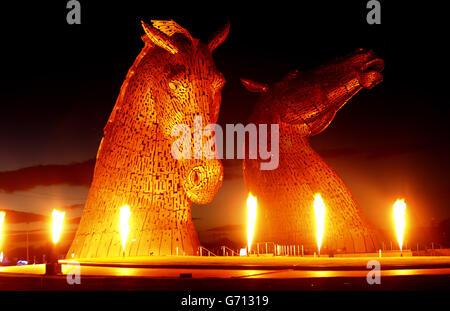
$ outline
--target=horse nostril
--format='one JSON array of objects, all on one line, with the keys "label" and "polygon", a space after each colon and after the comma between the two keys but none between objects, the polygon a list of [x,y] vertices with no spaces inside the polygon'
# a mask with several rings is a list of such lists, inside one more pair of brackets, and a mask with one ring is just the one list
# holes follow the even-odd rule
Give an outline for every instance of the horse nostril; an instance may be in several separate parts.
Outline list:
[{"label": "horse nostril", "polygon": [[205,177],[205,172],[203,167],[199,166],[197,166],[190,170],[190,171],[187,177],[187,182],[189,186],[188,189],[198,188],[202,182],[202,181]]},{"label": "horse nostril", "polygon": [[197,185],[199,181],[199,179],[198,172],[196,171],[194,171],[193,176],[193,181],[194,185]]}]

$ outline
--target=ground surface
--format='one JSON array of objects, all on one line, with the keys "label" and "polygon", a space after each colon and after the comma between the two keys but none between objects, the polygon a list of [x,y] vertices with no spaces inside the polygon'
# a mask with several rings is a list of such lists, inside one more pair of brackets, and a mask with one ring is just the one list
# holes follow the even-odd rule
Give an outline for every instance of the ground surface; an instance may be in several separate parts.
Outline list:
[{"label": "ground surface", "polygon": [[[75,266],[66,261],[62,261],[62,276],[45,276],[45,265],[0,267],[0,290],[7,290],[404,290],[408,289],[431,290],[450,290],[450,257],[398,257],[382,258],[370,257],[346,258],[282,257],[168,257],[107,258],[98,260],[77,259],[80,264],[81,284],[68,285],[66,275],[75,272]],[[370,259],[380,261],[381,285],[368,285],[366,278],[369,271],[367,264]]]}]

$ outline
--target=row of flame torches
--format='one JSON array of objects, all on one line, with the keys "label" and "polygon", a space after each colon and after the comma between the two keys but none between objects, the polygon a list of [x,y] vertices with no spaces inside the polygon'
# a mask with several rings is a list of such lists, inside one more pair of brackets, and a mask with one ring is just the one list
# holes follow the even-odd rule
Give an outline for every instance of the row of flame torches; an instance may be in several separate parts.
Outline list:
[{"label": "row of flame torches", "polygon": [[[63,226],[63,222],[65,214],[65,212],[57,211],[59,210],[54,209],[52,212],[52,241],[55,246],[56,246],[60,238],[62,232]],[[6,214],[5,212],[0,211],[0,263],[3,262],[3,242],[2,244],[3,238],[3,225],[5,220]]]},{"label": "row of flame torches", "polygon": [[[130,208],[128,205],[126,205],[120,208],[120,222],[119,220],[120,231],[123,253],[125,256],[125,248],[129,230],[129,219],[131,215]],[[52,243],[56,246],[59,240],[62,233],[65,212],[59,211],[54,209],[52,213]],[[5,212],[0,211],[0,263],[3,262],[3,249],[2,240],[3,226],[6,214]]]},{"label": "row of flame torches", "polygon": [[[316,237],[318,254],[320,254],[325,228],[325,212],[326,208],[323,200],[320,194],[316,194],[314,199],[313,206],[316,223]],[[406,205],[404,199],[398,199],[393,206],[393,213],[396,230],[397,239],[401,253],[402,254],[404,232],[406,221],[405,222],[406,210]],[[256,220],[257,202],[257,198],[250,193],[247,200],[248,215],[247,232],[247,254],[250,254]]]},{"label": "row of flame torches", "polygon": [[[129,219],[131,215],[130,208],[128,205],[126,205],[120,208],[120,219],[119,223],[120,227],[120,232],[122,244],[123,254],[125,254],[125,248],[129,230]],[[53,209],[52,214],[52,243],[56,246],[59,240],[63,230],[63,224],[65,213],[59,210]],[[0,263],[3,262],[3,247],[2,243],[3,237],[3,226],[6,215],[5,212],[0,211]]]},{"label": "row of flame torches", "polygon": [[[60,238],[62,232],[64,216],[65,216],[65,212],[57,211],[59,210],[54,209],[52,213],[52,240],[55,246],[57,244]],[[3,253],[3,225],[5,220],[6,214],[5,212],[0,211],[0,263],[4,262],[3,261],[4,254]]]},{"label": "row of flame torches", "polygon": [[[320,255],[321,246],[325,230],[325,214],[326,210],[325,205],[320,194],[316,194],[314,200],[313,206],[316,222],[316,235],[318,254]],[[403,240],[405,224],[405,215],[406,205],[403,199],[396,201],[393,207],[393,213],[395,222],[397,238],[400,250],[402,253]],[[250,254],[252,244],[257,212],[257,198],[250,193],[247,200],[248,217],[247,234],[247,254]],[[129,232],[129,221],[131,214],[130,207],[126,205],[120,208],[119,219],[120,232],[123,254],[125,256],[126,243]],[[62,233],[63,223],[65,213],[54,209],[52,213],[52,240],[55,246],[58,242]],[[3,229],[3,225],[5,218],[5,212],[0,212],[0,264],[3,260],[2,235]]]}]

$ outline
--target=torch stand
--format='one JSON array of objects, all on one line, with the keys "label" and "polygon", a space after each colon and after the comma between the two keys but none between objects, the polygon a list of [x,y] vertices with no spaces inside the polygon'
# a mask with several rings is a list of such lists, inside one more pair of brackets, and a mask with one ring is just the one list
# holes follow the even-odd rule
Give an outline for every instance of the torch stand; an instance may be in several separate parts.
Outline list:
[{"label": "torch stand", "polygon": [[57,247],[54,243],[51,248],[49,259],[49,262],[46,263],[45,268],[45,275],[62,275],[61,264],[58,263],[57,252]]},{"label": "torch stand", "polygon": [[62,274],[61,266],[62,265],[56,262],[54,263],[46,263],[45,271],[45,275],[58,275]]}]

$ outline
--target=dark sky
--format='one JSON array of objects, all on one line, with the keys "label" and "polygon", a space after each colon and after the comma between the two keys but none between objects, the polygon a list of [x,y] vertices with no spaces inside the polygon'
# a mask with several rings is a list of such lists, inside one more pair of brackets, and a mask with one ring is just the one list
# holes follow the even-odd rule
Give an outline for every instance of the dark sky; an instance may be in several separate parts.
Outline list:
[{"label": "dark sky", "polygon": [[[114,104],[127,71],[142,47],[140,20],[173,19],[203,41],[228,21],[232,23],[229,38],[213,53],[217,66],[226,78],[219,123],[245,123],[257,98],[240,86],[239,78],[244,77],[267,83],[278,81],[290,70],[311,68],[362,47],[371,48],[385,60],[384,82],[372,90],[364,90],[339,111],[334,121],[326,131],[312,139],[312,144],[338,172],[350,187],[371,221],[381,228],[388,228],[392,203],[399,197],[405,197],[413,225],[427,225],[433,218],[439,221],[449,217],[449,106],[447,93],[449,68],[445,8],[429,5],[424,2],[403,4],[381,1],[382,25],[366,24],[366,0],[356,1],[316,1],[313,5],[304,1],[243,3],[213,2],[192,6],[191,2],[158,4],[153,1],[81,2],[82,24],[67,25],[65,2],[55,3],[36,1],[2,4],[1,39],[2,62],[0,79],[1,101],[0,110],[0,208],[46,215],[56,206],[78,206],[69,210],[73,219],[79,218],[87,192],[95,156],[104,126]],[[247,193],[242,180],[240,161],[226,161],[225,183],[215,200],[207,207],[194,207],[193,212],[200,237],[206,239],[211,236],[240,237],[245,219],[245,200]],[[37,222],[33,228],[39,230],[43,225]],[[20,230],[20,223],[16,222],[14,229]]]}]

